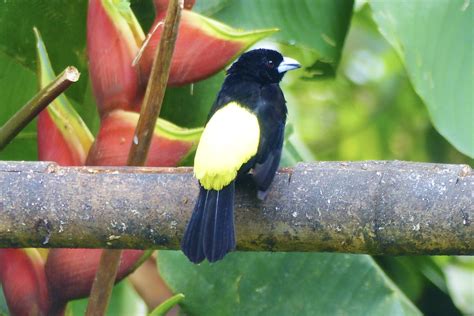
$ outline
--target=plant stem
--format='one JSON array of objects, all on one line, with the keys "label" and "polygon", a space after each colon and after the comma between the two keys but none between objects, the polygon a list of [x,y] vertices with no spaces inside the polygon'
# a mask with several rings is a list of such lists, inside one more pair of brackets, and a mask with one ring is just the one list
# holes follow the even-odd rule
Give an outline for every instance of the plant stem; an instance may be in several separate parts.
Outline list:
[{"label": "plant stem", "polygon": [[71,84],[79,80],[80,74],[76,68],[72,66],[69,66],[49,84],[41,90],[18,111],[0,128],[0,151],[4,149],[13,138],[45,108],[58,96],[71,86]]},{"label": "plant stem", "polygon": [[162,103],[166,88],[171,64],[171,59],[176,41],[181,11],[183,4],[183,0],[171,0],[169,4],[163,30],[162,36],[158,45],[145,95],[131,148],[129,153],[127,165],[132,166],[142,166],[145,164],[155,125],[160,112]]},{"label": "plant stem", "polygon": [[[128,158],[127,166],[142,166],[145,164],[155,125],[160,112],[169,74],[172,56],[177,36],[180,18],[183,5],[183,0],[170,0],[165,20],[162,36],[158,45],[144,99],[139,119]],[[113,286],[116,276],[120,261],[122,250],[103,250],[99,267],[92,288],[86,315],[104,315],[107,308]]]},{"label": "plant stem", "polygon": [[104,315],[110,300],[111,294],[121,258],[122,250],[112,249],[107,249],[102,252],[98,269],[92,287],[87,308],[86,315],[100,316]]}]

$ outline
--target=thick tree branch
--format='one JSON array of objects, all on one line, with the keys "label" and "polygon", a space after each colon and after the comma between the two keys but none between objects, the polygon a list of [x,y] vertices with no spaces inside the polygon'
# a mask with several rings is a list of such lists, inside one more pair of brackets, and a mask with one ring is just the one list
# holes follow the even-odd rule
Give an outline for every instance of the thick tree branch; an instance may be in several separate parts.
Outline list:
[{"label": "thick tree branch", "polygon": [[[249,181],[239,188],[236,197],[236,220],[238,250],[309,251],[329,251],[397,255],[430,254],[474,254],[474,232],[472,221],[474,214],[474,174],[469,166],[402,162],[397,161],[387,162],[368,161],[364,162],[322,162],[298,165],[294,168],[281,170],[277,175],[267,200],[263,202],[257,200]],[[60,167],[53,163],[37,162],[0,162],[0,247],[15,247],[146,248],[177,249],[186,223],[190,216],[198,190],[190,168],[144,168],[116,167],[112,168]]]}]

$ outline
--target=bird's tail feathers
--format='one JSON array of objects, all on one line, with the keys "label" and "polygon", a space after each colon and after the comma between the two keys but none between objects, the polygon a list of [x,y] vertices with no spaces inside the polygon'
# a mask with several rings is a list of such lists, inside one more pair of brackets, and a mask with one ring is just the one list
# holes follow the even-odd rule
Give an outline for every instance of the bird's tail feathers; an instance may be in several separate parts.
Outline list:
[{"label": "bird's tail feathers", "polygon": [[220,260],[229,252],[235,249],[235,238],[233,212],[235,185],[233,180],[229,185],[218,191],[214,190],[206,190],[201,185],[198,199],[187,227],[184,236],[181,246],[183,251],[191,262],[198,263],[202,261],[206,258],[209,262],[214,262]]}]

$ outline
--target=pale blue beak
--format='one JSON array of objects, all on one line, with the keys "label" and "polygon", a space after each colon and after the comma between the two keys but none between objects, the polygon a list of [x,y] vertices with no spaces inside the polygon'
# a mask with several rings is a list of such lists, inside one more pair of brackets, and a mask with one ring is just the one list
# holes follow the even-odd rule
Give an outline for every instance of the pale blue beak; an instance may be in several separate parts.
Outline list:
[{"label": "pale blue beak", "polygon": [[279,73],[283,73],[288,71],[291,70],[297,69],[301,67],[300,63],[294,59],[288,57],[284,57],[282,62],[280,64],[277,69]]}]

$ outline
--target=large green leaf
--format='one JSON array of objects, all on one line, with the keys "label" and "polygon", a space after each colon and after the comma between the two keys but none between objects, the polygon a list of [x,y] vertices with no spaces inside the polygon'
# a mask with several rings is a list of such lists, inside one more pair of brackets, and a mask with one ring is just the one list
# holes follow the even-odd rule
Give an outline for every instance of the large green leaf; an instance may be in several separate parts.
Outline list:
[{"label": "large green leaf", "polygon": [[81,80],[71,87],[69,93],[81,102],[87,83],[87,63],[85,47],[86,25],[87,0],[73,1],[57,1],[29,0],[27,1],[0,1],[0,50],[34,71],[36,63],[35,38],[33,32],[34,25],[41,31],[55,70],[59,74],[68,64],[77,67],[82,75]]},{"label": "large green leaf", "polygon": [[293,45],[308,49],[316,53],[319,62],[314,64],[313,70],[323,71],[329,67],[332,74],[338,63],[351,17],[353,4],[352,0],[297,0],[292,1],[284,0],[241,0],[237,1],[220,0],[198,1],[194,10],[202,12],[232,26],[247,29],[278,27],[281,31],[270,37],[284,44]]},{"label": "large green leaf", "polygon": [[185,297],[181,305],[185,312],[191,315],[363,315],[416,315],[420,313],[405,296],[391,282],[369,256],[357,255],[313,253],[231,253],[223,260],[214,264],[204,263],[197,265],[191,263],[178,251],[161,251],[158,256],[158,264],[161,274],[174,292],[184,293]]},{"label": "large green leaf", "polygon": [[474,67],[473,62],[474,58],[472,46],[473,34],[473,14],[474,8],[469,1],[449,0],[428,1],[424,0],[414,0],[412,1],[371,1],[374,17],[381,32],[394,48],[404,63],[410,78],[415,89],[427,106],[434,124],[438,131],[460,151],[474,158],[474,88],[473,83]]},{"label": "large green leaf", "polygon": [[[1,102],[0,109],[0,126],[4,124],[10,117],[30,99],[33,97],[37,90],[37,83],[35,73],[19,63],[13,58],[4,54],[0,50],[0,98]],[[32,122],[23,129],[15,139],[0,152],[0,160],[37,160],[36,133],[35,122]]]}]

